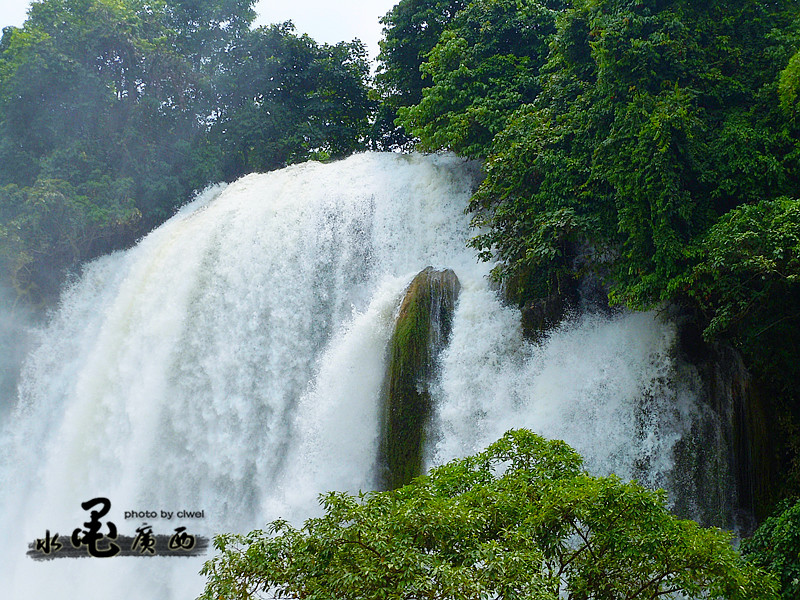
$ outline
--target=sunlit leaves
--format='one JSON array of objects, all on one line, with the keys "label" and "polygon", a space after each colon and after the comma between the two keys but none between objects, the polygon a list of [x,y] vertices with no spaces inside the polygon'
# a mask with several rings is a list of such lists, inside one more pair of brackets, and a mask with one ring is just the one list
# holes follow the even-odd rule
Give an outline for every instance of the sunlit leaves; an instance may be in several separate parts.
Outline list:
[{"label": "sunlit leaves", "polygon": [[436,45],[444,29],[460,10],[468,4],[465,0],[401,0],[381,19],[384,35],[380,45],[374,95],[381,104],[371,132],[372,143],[376,148],[385,150],[410,147],[409,134],[395,122],[399,108],[416,104],[422,99],[422,90],[426,85],[420,67],[429,51]]},{"label": "sunlit leaves", "polygon": [[581,458],[563,442],[546,440],[525,430],[510,432],[479,455],[447,463],[399,490],[355,496],[331,492],[320,497],[325,515],[307,521],[298,529],[281,520],[247,535],[221,535],[215,541],[219,555],[207,562],[203,571],[209,580],[203,599],[288,598],[406,599],[417,598],[465,599],[488,598],[555,600],[560,597],[615,600],[672,597],[680,591],[687,598],[725,597],[729,600],[776,599],[773,580],[741,560],[725,533],[672,517],[666,509],[664,495],[612,477],[592,477],[581,470]]},{"label": "sunlit leaves", "polygon": [[780,74],[779,92],[780,106],[786,114],[796,119],[800,102],[798,95],[800,91],[800,51],[792,57],[784,70]]}]

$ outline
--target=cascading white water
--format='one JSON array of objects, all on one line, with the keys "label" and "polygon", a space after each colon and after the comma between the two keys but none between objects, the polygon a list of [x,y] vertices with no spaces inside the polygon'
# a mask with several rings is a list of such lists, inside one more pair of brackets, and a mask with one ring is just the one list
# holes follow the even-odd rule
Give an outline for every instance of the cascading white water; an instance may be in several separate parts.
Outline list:
[{"label": "cascading white water", "polygon": [[[109,519],[127,536],[146,520],[160,534],[180,525],[199,535],[254,529],[279,516],[299,520],[316,512],[316,495],[330,489],[353,490],[373,488],[379,431],[379,394],[385,368],[385,351],[400,298],[411,277],[427,266],[454,269],[462,284],[449,347],[444,351],[433,395],[436,406],[428,462],[434,463],[478,450],[512,427],[528,427],[549,436],[564,438],[586,456],[589,469],[662,484],[672,464],[671,447],[693,418],[693,402],[673,378],[672,330],[651,315],[583,316],[557,329],[537,345],[522,340],[516,311],[503,307],[487,281],[488,270],[464,244],[470,233],[464,209],[475,182],[475,167],[453,157],[366,154],[328,165],[304,164],[209,190],[129,251],[96,260],[67,291],[23,369],[16,409],[3,429],[0,492],[0,573],[5,597],[18,600],[43,596],[188,599],[202,591],[201,558],[94,558],[33,561],[25,555],[28,543],[50,531],[67,536],[88,518],[79,503],[101,495],[112,501]],[[124,510],[179,511],[204,510],[202,520],[124,519]]]},{"label": "cascading white water", "polygon": [[[689,428],[697,413],[693,389],[675,377],[673,353],[674,329],[658,322],[654,314],[584,315],[564,322],[537,344],[523,342],[515,335],[510,335],[519,316],[513,311],[496,307],[495,314],[509,313],[505,324],[498,318],[487,324],[481,316],[486,306],[464,299],[457,311],[453,336],[442,360],[442,374],[439,381],[437,418],[432,428],[438,442],[430,450],[431,461],[437,463],[476,452],[501,436],[507,429],[523,427],[533,429],[551,438],[565,439],[584,456],[587,469],[597,474],[615,473],[624,479],[636,479],[652,487],[667,487],[667,476],[673,464],[672,447]],[[476,333],[487,327],[500,328],[505,325],[505,332]]]}]

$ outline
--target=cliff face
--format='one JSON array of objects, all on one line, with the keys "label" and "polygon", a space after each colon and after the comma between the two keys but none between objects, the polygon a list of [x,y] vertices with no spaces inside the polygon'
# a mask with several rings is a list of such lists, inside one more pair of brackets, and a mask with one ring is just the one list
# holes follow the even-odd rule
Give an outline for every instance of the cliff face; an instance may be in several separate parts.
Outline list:
[{"label": "cliff face", "polygon": [[415,277],[407,289],[401,304],[390,343],[389,358],[383,389],[384,415],[383,435],[381,449],[383,469],[383,486],[390,489],[402,486],[420,474],[425,429],[431,410],[429,385],[438,354],[448,341],[452,325],[453,314],[460,288],[459,280],[452,270],[438,271],[429,266]]},{"label": "cliff face", "polygon": [[[696,370],[701,387],[698,394],[704,408],[715,415],[718,427],[699,426],[676,446],[676,475],[684,486],[692,488],[700,503],[700,522],[726,527],[735,526],[738,531],[746,535],[768,514],[781,486],[777,475],[781,470],[778,448],[782,442],[777,413],[764,389],[749,373],[739,353],[730,346],[705,344],[694,326],[681,324],[681,341],[679,349],[683,360]],[[693,517],[691,507],[678,503],[675,508],[677,512]]]},{"label": "cliff face", "polygon": [[[778,473],[788,470],[781,455],[791,443],[786,424],[788,420],[765,386],[750,374],[739,352],[728,345],[705,343],[700,326],[692,316],[673,305],[664,311],[677,328],[678,340],[675,350],[677,371],[674,375],[698,402],[696,417],[691,427],[676,444],[673,450],[675,465],[669,481],[664,482],[669,488],[674,512],[705,524],[734,529],[748,535],[768,513],[785,488]],[[503,290],[506,301],[519,307],[522,327],[526,337],[534,341],[574,311],[609,311],[607,296],[599,280],[585,277],[564,281],[551,292],[537,297],[513,280]],[[642,397],[642,406],[646,413],[647,397]]]}]

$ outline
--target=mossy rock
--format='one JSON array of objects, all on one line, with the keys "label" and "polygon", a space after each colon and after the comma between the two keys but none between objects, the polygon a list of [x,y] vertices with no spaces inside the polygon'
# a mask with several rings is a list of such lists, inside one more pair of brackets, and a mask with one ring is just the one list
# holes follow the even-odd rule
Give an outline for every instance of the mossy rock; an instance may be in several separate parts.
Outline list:
[{"label": "mossy rock", "polygon": [[415,277],[407,289],[399,310],[390,344],[389,359],[383,387],[384,417],[383,437],[381,447],[383,469],[383,486],[388,489],[394,489],[408,483],[421,472],[425,428],[431,411],[430,384],[439,352],[447,344],[452,327],[453,314],[460,287],[460,282],[452,270],[438,271],[429,266]]},{"label": "mossy rock", "polygon": [[504,280],[501,290],[504,301],[508,304],[519,308],[523,334],[529,339],[537,339],[544,333],[556,326],[566,317],[568,313],[579,305],[579,294],[580,278],[574,273],[559,273],[551,277],[549,281],[543,281],[541,272],[527,269],[519,269],[515,274]]}]

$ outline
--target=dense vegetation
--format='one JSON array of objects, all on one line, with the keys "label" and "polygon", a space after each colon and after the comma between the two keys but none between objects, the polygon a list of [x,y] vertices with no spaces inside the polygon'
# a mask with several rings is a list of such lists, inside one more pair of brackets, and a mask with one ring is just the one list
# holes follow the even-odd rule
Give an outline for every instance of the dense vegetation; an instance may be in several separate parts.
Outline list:
[{"label": "dense vegetation", "polygon": [[800,596],[800,501],[783,501],[774,515],[766,519],[752,537],[743,541],[741,545],[742,552],[749,562],[772,572],[779,582],[782,600],[794,600]]},{"label": "dense vegetation", "polygon": [[[681,307],[708,342],[737,346],[760,386],[781,478],[772,489],[775,496],[800,493],[800,205],[800,5],[799,1],[577,0],[401,0],[385,17],[378,71],[371,83],[364,47],[357,41],[321,46],[286,23],[253,29],[252,0],[37,0],[22,28],[6,28],[0,39],[0,277],[31,305],[44,304],[56,291],[67,270],[96,255],[132,243],[207,184],[310,159],[336,158],[361,149],[448,151],[482,160],[486,176],[468,208],[478,229],[471,243],[483,258],[501,261],[495,272],[519,305],[565,293],[586,273],[600,277],[611,302],[643,310],[665,302]],[[358,530],[341,528],[343,515],[373,517],[379,505],[392,512],[413,508],[432,518],[434,504],[457,512],[478,498],[441,489],[462,468],[467,478],[475,461],[451,466],[413,488],[434,503],[425,507],[401,491],[364,500],[328,496],[329,515],[300,533],[278,523],[274,543],[258,534],[242,542],[276,551],[290,547],[302,560],[308,543],[329,543]],[[498,563],[469,561],[434,537],[422,544],[408,537],[387,548],[401,560],[427,555],[444,585],[467,586],[478,565],[500,565],[512,573],[528,560],[564,558],[563,540],[533,537],[514,554],[500,537],[476,537],[472,556],[493,556]],[[567,479],[578,506],[592,511],[586,497],[606,486],[621,498],[643,494],[654,523],[665,526],[658,498],[611,480],[594,480],[571,470]],[[331,562],[373,561],[382,553],[345,541],[329,548]],[[748,552],[761,564],[775,564],[778,541],[753,542]],[[548,598],[555,588],[551,575],[534,572],[528,590]],[[766,522],[763,541],[796,518],[796,507]],[[319,581],[298,581],[296,591],[338,589],[323,571]],[[480,493],[499,494],[508,477],[480,480]],[[377,526],[407,528],[399,513],[391,512]],[[549,514],[552,535],[565,532],[565,515]],[[577,556],[567,571],[577,574],[584,563]],[[797,579],[780,571],[785,588]],[[588,571],[573,580],[587,585]]]},{"label": "dense vegetation", "polygon": [[510,432],[479,455],[449,463],[397,490],[356,496],[334,492],[322,497],[325,516],[308,520],[299,530],[282,520],[271,523],[267,530],[243,535],[221,535],[214,540],[220,554],[207,563],[203,572],[210,578],[203,599],[246,599],[262,597],[319,599],[434,598],[466,599],[487,598],[554,600],[559,598],[640,600],[684,594],[684,598],[777,599],[774,579],[743,560],[731,545],[728,534],[673,517],[666,508],[664,494],[612,477],[592,477],[582,470],[580,457],[562,441],[549,441],[524,430]]},{"label": "dense vegetation", "polygon": [[[795,387],[800,375],[800,94],[800,5],[794,0],[767,3],[663,0],[526,0],[474,0],[466,6],[434,0],[402,0],[388,17],[379,82],[384,90],[411,88],[406,71],[420,72],[423,86],[414,79],[413,93],[388,95],[396,107],[397,124],[426,151],[451,150],[464,156],[484,159],[485,178],[469,207],[479,232],[471,243],[484,258],[501,261],[494,272],[520,304],[567,293],[588,272],[601,277],[611,302],[643,310],[667,302],[682,307],[708,342],[736,345],[766,394],[776,460],[786,474],[783,492],[798,491],[800,399]],[[405,45],[411,8],[427,23],[432,12],[444,16],[437,41],[420,38],[423,48]]]},{"label": "dense vegetation", "polygon": [[6,28],[0,41],[0,265],[5,279],[34,304],[55,291],[66,267],[128,243],[165,219],[196,190],[218,180],[232,180],[247,172],[272,169],[310,158],[338,157],[364,147],[371,104],[367,96],[368,63],[360,42],[319,45],[307,36],[296,36],[290,23],[252,29],[252,0],[178,0],[150,2],[139,0],[43,0],[33,4],[23,28]]}]

